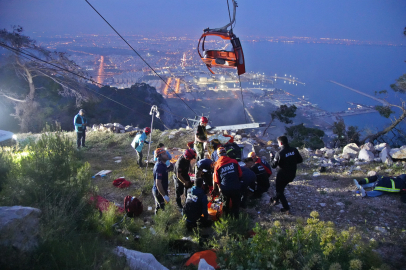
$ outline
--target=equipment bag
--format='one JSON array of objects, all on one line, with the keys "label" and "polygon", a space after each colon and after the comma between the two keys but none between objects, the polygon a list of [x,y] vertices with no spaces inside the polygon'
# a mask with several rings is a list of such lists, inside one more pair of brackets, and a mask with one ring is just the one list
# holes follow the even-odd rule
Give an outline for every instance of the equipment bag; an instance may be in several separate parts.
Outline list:
[{"label": "equipment bag", "polygon": [[141,201],[134,197],[130,196],[126,196],[124,199],[124,205],[125,211],[128,217],[132,217],[139,216],[143,211],[143,205]]}]

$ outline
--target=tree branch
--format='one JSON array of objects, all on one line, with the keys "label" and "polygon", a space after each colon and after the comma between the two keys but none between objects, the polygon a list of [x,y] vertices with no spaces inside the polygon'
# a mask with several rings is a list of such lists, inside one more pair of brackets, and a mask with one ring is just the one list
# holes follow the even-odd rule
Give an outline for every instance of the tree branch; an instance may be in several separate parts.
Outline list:
[{"label": "tree branch", "polygon": [[9,99],[17,102],[22,102],[20,103],[26,102],[26,100],[22,100],[16,99],[12,97],[8,96],[3,93],[1,93],[1,95]]}]

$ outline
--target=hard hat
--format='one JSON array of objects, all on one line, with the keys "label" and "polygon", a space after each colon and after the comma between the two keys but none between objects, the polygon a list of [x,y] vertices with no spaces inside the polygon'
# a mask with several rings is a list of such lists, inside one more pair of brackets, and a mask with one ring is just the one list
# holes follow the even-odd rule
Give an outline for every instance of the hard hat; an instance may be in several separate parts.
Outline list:
[{"label": "hard hat", "polygon": [[144,131],[147,135],[151,133],[151,129],[149,127],[145,127],[144,130]]},{"label": "hard hat", "polygon": [[224,147],[220,146],[217,150],[218,157],[219,156],[224,156],[228,153],[226,153],[226,149]]},{"label": "hard hat", "polygon": [[167,152],[165,150],[161,148],[157,148],[155,151],[155,156],[158,157],[162,154]]},{"label": "hard hat", "polygon": [[208,119],[206,117],[202,116],[200,122],[203,123],[208,123]]},{"label": "hard hat", "polygon": [[189,160],[191,160],[195,158],[196,158],[196,151],[193,149],[187,149],[184,153],[185,158]]},{"label": "hard hat", "polygon": [[256,157],[256,153],[254,152],[250,152],[248,155],[248,157]]}]

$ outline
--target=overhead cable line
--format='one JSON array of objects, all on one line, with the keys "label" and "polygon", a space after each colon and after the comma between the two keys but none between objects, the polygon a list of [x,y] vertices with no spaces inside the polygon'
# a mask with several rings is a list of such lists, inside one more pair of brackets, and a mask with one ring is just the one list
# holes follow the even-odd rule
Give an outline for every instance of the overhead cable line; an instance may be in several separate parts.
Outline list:
[{"label": "overhead cable line", "polygon": [[[25,58],[38,63],[37,61],[31,59],[35,59],[42,62],[52,66],[69,73],[81,78],[92,82],[101,86],[105,87],[108,85],[104,85],[84,76],[71,71],[65,68],[61,67],[30,54],[18,49],[12,47],[7,45],[4,43],[0,42],[0,46],[4,47],[4,48],[14,52],[15,53],[22,54],[21,56]],[[136,112],[135,110],[107,96],[97,92],[86,86],[85,87],[86,89],[92,92],[112,101],[132,111]],[[144,101],[134,98],[135,99],[139,101],[148,105],[153,106],[153,105]],[[181,117],[166,110],[162,109],[159,110],[165,111],[179,117]],[[149,117],[138,113],[141,116],[145,117],[149,119]],[[160,120],[164,126],[168,129],[162,121],[161,118]]]},{"label": "overhead cable line", "polygon": [[[240,93],[241,93],[243,109],[246,123],[248,123],[247,116],[247,114],[244,101],[242,87],[240,76],[241,75],[238,75],[240,87]],[[227,0],[228,11],[229,15],[230,23],[231,23],[231,15],[229,5],[229,1]],[[232,23],[231,26],[231,31],[232,33],[233,29]]]},{"label": "overhead cable line", "polygon": [[123,37],[121,35],[102,15],[87,1],[89,0],[85,0],[94,11],[109,25],[124,42],[134,51],[149,68],[165,83],[168,87],[186,106],[197,116],[197,113],[180,97],[170,86],[148,63]]}]

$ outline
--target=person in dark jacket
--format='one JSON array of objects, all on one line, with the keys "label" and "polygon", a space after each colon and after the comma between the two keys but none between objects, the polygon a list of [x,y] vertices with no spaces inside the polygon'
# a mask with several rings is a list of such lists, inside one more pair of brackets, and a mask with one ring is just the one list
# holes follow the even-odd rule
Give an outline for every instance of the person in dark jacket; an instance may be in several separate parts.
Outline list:
[{"label": "person in dark jacket", "polygon": [[[219,190],[222,194],[224,198],[225,202],[223,209],[225,214],[233,214],[236,219],[239,215],[239,210],[241,199],[241,182],[242,172],[241,168],[236,160],[232,159],[227,156],[226,151],[224,147],[219,147],[217,151],[219,158],[216,163],[214,169],[213,182],[214,190]],[[229,206],[231,201],[231,207]]]},{"label": "person in dark jacket", "polygon": [[242,208],[246,208],[248,196],[250,192],[254,192],[255,190],[255,184],[257,180],[257,178],[254,172],[246,166],[241,166],[242,173],[241,184],[241,202],[240,207]]},{"label": "person in dark jacket", "polygon": [[190,169],[191,171],[191,161],[196,158],[196,153],[194,149],[187,149],[179,158],[176,162],[174,166],[174,173],[173,178],[175,186],[176,194],[176,202],[180,210],[184,209],[182,205],[181,197],[184,193],[187,194],[188,189],[192,188],[192,183],[189,174]]},{"label": "person in dark jacket", "polygon": [[210,159],[201,159],[196,163],[197,171],[196,178],[202,177],[204,179],[204,183],[203,188],[204,189],[206,193],[211,189],[213,188],[213,161]]},{"label": "person in dark jacket", "polygon": [[192,230],[193,228],[197,227],[197,223],[199,220],[202,226],[208,226],[210,223],[208,213],[208,202],[206,194],[202,187],[204,180],[203,178],[197,178],[194,186],[190,190],[187,195],[186,202],[183,211],[184,216],[185,214],[186,222],[186,226],[188,230]]},{"label": "person in dark jacket", "polygon": [[77,136],[77,149],[80,149],[80,147],[86,147],[85,142],[86,132],[87,120],[85,117],[85,110],[81,109],[78,114],[74,117],[74,123],[75,129]]},{"label": "person in dark jacket", "polygon": [[254,197],[259,198],[263,193],[267,192],[270,186],[269,177],[269,175],[265,168],[267,168],[261,164],[254,161],[253,158],[249,157],[244,160],[244,162],[248,168],[254,172],[256,176],[256,181],[254,190]]},{"label": "person in dark jacket", "polygon": [[280,167],[276,177],[275,183],[276,195],[270,201],[271,205],[275,205],[279,204],[279,200],[281,202],[283,207],[280,211],[288,214],[290,209],[289,205],[284,194],[284,190],[287,185],[294,180],[295,176],[296,176],[297,164],[302,163],[303,159],[297,149],[289,146],[287,136],[281,136],[277,138],[281,151],[277,152],[271,163],[272,168]]},{"label": "person in dark jacket", "polygon": [[154,153],[158,159],[153,169],[154,184],[152,189],[152,193],[155,200],[155,215],[159,209],[164,209],[165,203],[169,203],[170,200],[168,194],[168,169],[165,163],[169,158],[166,151],[161,148],[157,148]]},{"label": "person in dark jacket", "polygon": [[[378,175],[360,179],[355,179],[353,180],[358,190],[360,190],[362,197],[375,197],[380,196],[386,193],[401,193],[401,200],[406,203],[406,198],[404,194],[406,194],[406,174],[403,174],[396,177],[386,177]],[[364,188],[372,188],[374,189],[371,191],[365,191]]]}]

